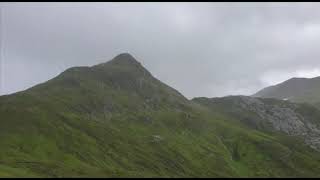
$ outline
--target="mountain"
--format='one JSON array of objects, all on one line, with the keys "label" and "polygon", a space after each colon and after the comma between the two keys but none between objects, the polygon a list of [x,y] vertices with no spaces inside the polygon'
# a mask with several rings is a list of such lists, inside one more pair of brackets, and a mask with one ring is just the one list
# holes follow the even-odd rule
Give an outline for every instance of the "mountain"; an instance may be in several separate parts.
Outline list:
[{"label": "mountain", "polygon": [[259,91],[255,94],[253,95],[254,97],[275,98],[280,99],[289,100],[293,102],[311,103],[312,104],[319,105],[320,103],[320,77],[316,77],[314,78],[293,78],[279,84],[265,88]]},{"label": "mountain", "polygon": [[[66,70],[56,77],[46,82],[20,92],[0,97],[0,177],[320,177],[320,152],[304,139],[303,135],[296,136],[280,131],[270,131],[254,127],[243,121],[233,114],[225,111],[230,107],[213,108],[195,100],[190,101],[177,91],[155,78],[130,54],[126,53],[117,56],[110,61],[90,67],[74,67]],[[307,121],[317,125],[313,117],[307,118],[308,113],[302,114]],[[305,108],[305,110],[314,111],[314,116],[318,117],[318,110]]]}]

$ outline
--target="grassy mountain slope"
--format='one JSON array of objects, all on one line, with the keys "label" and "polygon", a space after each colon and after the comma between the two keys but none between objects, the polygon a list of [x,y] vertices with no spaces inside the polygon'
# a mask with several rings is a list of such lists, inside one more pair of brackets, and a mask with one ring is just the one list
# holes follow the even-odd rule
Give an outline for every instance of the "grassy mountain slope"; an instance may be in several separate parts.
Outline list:
[{"label": "grassy mountain slope", "polygon": [[239,121],[251,127],[260,131],[273,133],[276,132],[281,132],[292,136],[296,136],[302,138],[306,144],[320,152],[320,111],[311,105],[307,104],[299,104],[286,101],[268,98],[257,98],[246,96],[226,96],[228,97],[216,98],[195,98],[192,100],[207,107],[212,110],[217,110],[235,118]]},{"label": "grassy mountain slope", "polygon": [[177,91],[156,79],[129,54],[121,54],[109,62],[90,67],[77,67],[69,69],[53,79],[22,92],[0,97],[0,177],[297,177],[306,176],[311,177],[320,176],[320,154],[302,142],[304,140],[281,133],[272,133],[262,132],[250,127],[223,113],[210,110],[204,106],[188,100]]},{"label": "grassy mountain slope", "polygon": [[314,104],[318,105],[320,102],[320,77],[315,77],[317,78],[293,78],[279,84],[265,88],[253,95],[255,97],[273,98],[282,99],[286,99],[295,102],[301,102]]}]

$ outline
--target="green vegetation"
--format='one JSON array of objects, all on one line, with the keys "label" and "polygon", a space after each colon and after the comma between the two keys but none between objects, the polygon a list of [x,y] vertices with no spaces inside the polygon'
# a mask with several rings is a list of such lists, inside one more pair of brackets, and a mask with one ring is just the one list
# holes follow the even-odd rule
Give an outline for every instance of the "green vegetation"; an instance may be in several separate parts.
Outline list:
[{"label": "green vegetation", "polygon": [[320,177],[320,154],[307,146],[297,137],[290,137],[283,134],[263,132],[248,126],[230,116],[218,111],[213,111],[204,106],[188,100],[175,90],[156,79],[127,53],[118,56],[112,61],[92,67],[83,67],[71,68],[52,80],[34,87],[23,92],[0,97],[0,177]]}]

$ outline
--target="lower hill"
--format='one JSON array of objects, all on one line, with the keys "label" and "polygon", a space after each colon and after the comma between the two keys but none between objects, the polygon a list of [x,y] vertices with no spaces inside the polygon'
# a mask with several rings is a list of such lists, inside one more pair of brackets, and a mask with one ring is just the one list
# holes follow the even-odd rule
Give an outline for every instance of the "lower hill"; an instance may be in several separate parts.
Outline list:
[{"label": "lower hill", "polygon": [[317,108],[307,104],[299,104],[286,101],[268,98],[257,98],[246,96],[228,96],[221,98],[195,98],[194,101],[207,107],[211,110],[222,112],[226,115],[231,117],[245,124],[249,127],[265,132],[274,133],[279,132],[284,133],[290,136],[299,137],[304,139],[305,144],[309,145],[310,147],[320,151],[320,112]]},{"label": "lower hill", "polygon": [[[297,136],[281,131],[274,131],[253,126],[227,111],[230,107],[220,105],[214,108],[197,100],[190,101],[174,89],[166,85],[155,78],[137,61],[130,54],[121,54],[109,62],[90,67],[75,67],[67,70],[55,78],[25,91],[0,97],[0,177],[7,177],[320,177],[320,152],[308,144],[303,136]],[[314,116],[318,116],[318,112],[314,112]],[[310,122],[315,120],[310,116]],[[314,109],[305,109],[311,112]]]}]

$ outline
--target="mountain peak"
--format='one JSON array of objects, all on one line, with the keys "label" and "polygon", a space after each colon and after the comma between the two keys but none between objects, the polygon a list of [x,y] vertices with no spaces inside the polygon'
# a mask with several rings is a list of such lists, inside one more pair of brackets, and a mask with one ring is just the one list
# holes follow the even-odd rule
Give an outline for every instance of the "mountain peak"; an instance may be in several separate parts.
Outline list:
[{"label": "mountain peak", "polygon": [[118,55],[112,59],[109,63],[121,65],[141,65],[140,62],[137,61],[131,54],[127,53],[122,53]]}]

